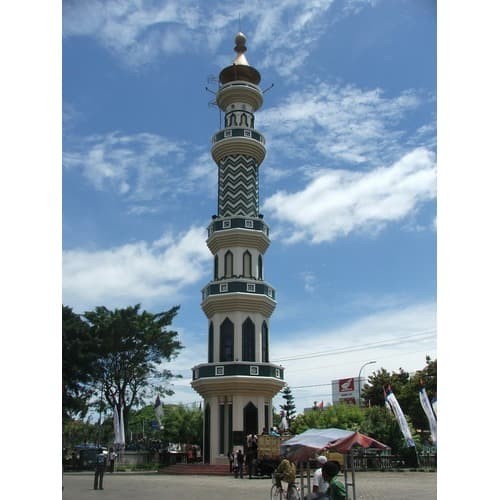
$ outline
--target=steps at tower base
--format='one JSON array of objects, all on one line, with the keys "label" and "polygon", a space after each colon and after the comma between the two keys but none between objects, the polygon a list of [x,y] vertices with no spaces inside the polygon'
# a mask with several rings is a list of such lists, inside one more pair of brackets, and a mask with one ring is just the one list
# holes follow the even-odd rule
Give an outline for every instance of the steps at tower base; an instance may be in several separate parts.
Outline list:
[{"label": "steps at tower base", "polygon": [[207,475],[226,476],[230,476],[229,468],[229,464],[217,464],[213,465],[209,464],[177,464],[158,468],[158,473],[162,474],[177,475]]}]

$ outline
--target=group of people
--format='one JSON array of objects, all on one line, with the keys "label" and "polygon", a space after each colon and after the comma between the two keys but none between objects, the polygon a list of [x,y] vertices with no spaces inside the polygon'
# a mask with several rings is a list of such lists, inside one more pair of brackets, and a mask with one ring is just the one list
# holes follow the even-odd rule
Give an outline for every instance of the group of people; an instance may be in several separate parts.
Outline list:
[{"label": "group of people", "polygon": [[[320,456],[316,459],[318,467],[314,473],[312,481],[312,492],[307,495],[306,500],[344,500],[346,497],[346,489],[344,483],[339,480],[338,475],[341,466],[336,462],[330,461],[324,456]],[[281,481],[288,483],[288,487],[287,492],[290,488],[290,484],[295,483],[296,468],[294,462],[284,457],[275,472],[275,479],[278,487],[282,489]]]},{"label": "group of people", "polygon": [[258,443],[258,437],[254,434],[249,434],[246,439],[245,453],[241,450],[228,452],[229,466],[229,472],[234,473],[234,477],[243,478],[245,463],[250,480],[252,477],[257,457]]}]

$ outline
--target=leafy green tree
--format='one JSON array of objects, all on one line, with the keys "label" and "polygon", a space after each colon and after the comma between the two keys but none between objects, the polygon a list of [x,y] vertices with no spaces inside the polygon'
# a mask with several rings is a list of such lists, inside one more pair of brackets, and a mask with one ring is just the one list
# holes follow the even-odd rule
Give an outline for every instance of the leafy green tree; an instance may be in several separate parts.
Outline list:
[{"label": "leafy green tree", "polygon": [[285,403],[282,405],[280,405],[281,410],[285,412],[285,415],[290,426],[296,415],[296,408],[294,400],[294,397],[290,388],[288,385],[285,385],[281,392]]},{"label": "leafy green tree", "polygon": [[89,325],[69,307],[62,305],[62,409],[64,422],[76,418],[84,418],[89,408],[89,401],[94,391],[89,384],[96,373],[95,361],[97,357],[94,344],[90,332]]},{"label": "leafy green tree", "polygon": [[398,372],[389,373],[386,369],[382,368],[368,377],[368,384],[363,387],[362,394],[362,398],[367,402],[369,406],[385,406],[384,389],[390,385],[395,395],[400,394],[402,389],[408,382],[410,378],[409,373],[400,368]]},{"label": "leafy green tree", "polygon": [[85,421],[82,419],[66,419],[64,423],[63,432],[63,437],[64,447],[71,449],[80,444],[94,444],[97,440],[99,431],[95,424],[94,424],[89,421]]},{"label": "leafy green tree", "polygon": [[[164,435],[167,441],[174,442],[202,445],[203,414],[201,409],[195,406],[191,407],[184,405],[168,405],[165,414],[166,418],[164,422],[165,431]],[[175,434],[172,432],[175,428]]]},{"label": "leafy green tree", "polygon": [[293,434],[298,434],[310,428],[316,428],[320,429],[329,428],[337,428],[356,431],[360,428],[364,418],[364,410],[356,405],[340,403],[325,408],[321,410],[310,411],[306,413],[297,416],[291,426],[291,430]]},{"label": "leafy green tree", "polygon": [[174,392],[166,386],[174,376],[170,370],[164,368],[164,363],[174,359],[183,347],[177,338],[177,332],[168,329],[180,306],[174,307],[167,311],[154,314],[146,311],[140,311],[140,304],[121,309],[109,310],[105,306],[96,307],[94,311],[85,312],[84,317],[88,324],[97,357],[94,363],[95,369],[92,374],[92,382],[96,396],[100,392],[110,408],[117,404],[122,408],[126,429],[129,413],[132,408],[145,403],[146,399],[156,394],[170,395]]},{"label": "leafy green tree", "polygon": [[406,445],[397,421],[391,413],[386,407],[376,406],[365,409],[365,415],[360,427],[361,432],[385,444],[391,448],[393,453],[399,453]]},{"label": "leafy green tree", "polygon": [[400,390],[400,392],[397,396],[399,402],[404,411],[409,417],[412,423],[416,429],[424,430],[428,433],[429,424],[420,402],[419,393],[421,381],[425,388],[430,401],[437,395],[437,360],[432,360],[428,355],[426,358],[426,365],[423,370],[417,371]]}]

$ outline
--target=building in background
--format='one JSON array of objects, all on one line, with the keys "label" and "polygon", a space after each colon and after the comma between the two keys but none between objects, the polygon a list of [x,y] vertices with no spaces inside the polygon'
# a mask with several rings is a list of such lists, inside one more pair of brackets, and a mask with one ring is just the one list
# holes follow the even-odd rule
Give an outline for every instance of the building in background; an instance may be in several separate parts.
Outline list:
[{"label": "building in background", "polygon": [[212,157],[218,168],[218,214],[214,215],[208,229],[207,244],[213,256],[213,279],[202,289],[202,308],[208,319],[208,362],[193,367],[192,387],[204,398],[204,463],[227,463],[227,453],[235,447],[243,446],[247,434],[256,434],[272,426],[272,398],[285,385],[283,367],[269,363],[269,319],[275,308],[275,290],[264,280],[264,255],[270,243],[268,227],[259,211],[259,168],[266,154],[264,136],[254,128],[254,113],[263,105],[263,94],[259,86],[261,78],[259,72],[248,64],[246,57],[245,35],[238,33],[235,39],[236,57],[233,64],[220,71],[216,103],[224,115],[224,127],[212,137]]}]

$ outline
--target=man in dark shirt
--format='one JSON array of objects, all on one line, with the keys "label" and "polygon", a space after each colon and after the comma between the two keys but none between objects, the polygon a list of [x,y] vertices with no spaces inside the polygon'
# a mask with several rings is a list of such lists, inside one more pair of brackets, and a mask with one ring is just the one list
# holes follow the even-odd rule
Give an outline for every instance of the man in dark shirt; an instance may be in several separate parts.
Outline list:
[{"label": "man in dark shirt", "polygon": [[106,455],[103,452],[102,448],[97,449],[96,462],[94,480],[94,489],[97,490],[98,488],[98,482],[99,484],[99,489],[103,490],[103,479],[104,473],[106,469],[107,459]]}]

